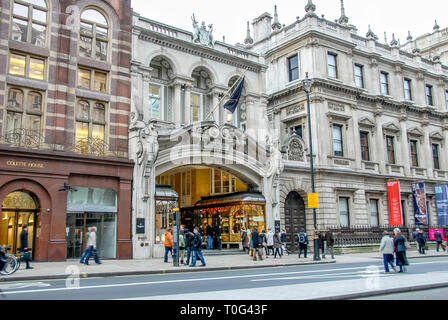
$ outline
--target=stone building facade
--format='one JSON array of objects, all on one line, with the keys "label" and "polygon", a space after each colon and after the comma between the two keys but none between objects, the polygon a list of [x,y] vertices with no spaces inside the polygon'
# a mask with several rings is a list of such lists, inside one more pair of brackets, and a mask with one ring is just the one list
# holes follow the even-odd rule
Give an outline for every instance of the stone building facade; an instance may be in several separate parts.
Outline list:
[{"label": "stone building facade", "polygon": [[98,245],[104,258],[126,259],[132,256],[130,227],[131,211],[131,189],[133,162],[128,159],[128,137],[131,91],[131,80],[130,76],[132,11],[130,1],[1,0],[0,5],[0,199],[2,205],[0,235],[0,244],[9,244],[15,252],[20,245],[18,238],[24,225],[29,225],[29,240],[35,261],[62,261],[68,258],[79,258],[83,250],[84,238],[88,226],[98,227]]},{"label": "stone building facade", "polygon": [[[163,234],[170,226],[169,214],[176,205],[182,209],[181,222],[189,226],[213,224],[218,215],[223,227],[223,242],[230,246],[239,244],[237,234],[242,226],[266,229],[285,226],[290,244],[295,242],[294,236],[302,227],[310,233],[314,231],[313,211],[308,208],[307,195],[311,190],[309,143],[306,95],[301,81],[308,75],[314,80],[311,96],[311,121],[319,208],[317,212],[317,228],[329,226],[381,226],[389,224],[388,199],[386,182],[400,179],[404,226],[414,225],[411,183],[426,182],[430,225],[438,225],[434,186],[448,182],[447,140],[448,136],[448,68],[443,62],[444,48],[434,44],[445,35],[438,30],[425,41],[419,39],[401,46],[394,36],[390,44],[381,44],[372,29],[364,36],[360,36],[355,26],[351,25],[341,0],[341,16],[333,22],[316,15],[316,5],[310,0],[305,7],[305,16],[288,25],[283,25],[275,6],[274,15],[265,13],[253,20],[251,30],[249,22],[244,44],[230,45],[212,38],[212,26],[200,25],[192,15],[193,32],[178,29],[134,14],[133,28],[132,95],[132,109],[130,133],[130,157],[135,161],[133,207],[134,257],[162,256]],[[225,112],[221,101],[241,74],[246,74],[246,83],[242,101],[233,116]],[[207,158],[202,158],[207,145],[215,141],[231,143],[226,150],[237,150],[242,144],[246,147],[228,157],[221,147]],[[252,214],[257,210],[263,214]],[[255,149],[262,152],[250,153]]]}]

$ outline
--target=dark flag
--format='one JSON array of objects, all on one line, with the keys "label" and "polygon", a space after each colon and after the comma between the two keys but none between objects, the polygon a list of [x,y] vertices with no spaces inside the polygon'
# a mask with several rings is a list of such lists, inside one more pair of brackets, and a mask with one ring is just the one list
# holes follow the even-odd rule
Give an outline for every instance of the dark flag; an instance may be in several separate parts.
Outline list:
[{"label": "dark flag", "polygon": [[244,76],[240,83],[233,93],[230,97],[228,101],[225,103],[224,108],[228,110],[233,114],[235,111],[239,103],[243,89],[245,80],[245,76]]}]

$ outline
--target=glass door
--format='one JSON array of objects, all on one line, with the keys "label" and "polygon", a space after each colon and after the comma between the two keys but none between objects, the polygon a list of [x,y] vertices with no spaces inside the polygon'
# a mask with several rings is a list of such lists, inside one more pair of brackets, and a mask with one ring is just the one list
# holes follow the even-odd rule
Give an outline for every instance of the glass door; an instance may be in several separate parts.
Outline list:
[{"label": "glass door", "polygon": [[66,234],[67,248],[67,259],[75,259],[80,258],[84,250],[84,244],[85,242],[84,237],[85,233],[84,222],[84,213],[70,214],[70,212],[67,216]]},{"label": "glass door", "polygon": [[35,212],[29,212],[14,210],[16,211],[2,211],[1,215],[0,234],[0,245],[7,245],[11,247],[9,252],[14,253],[18,253],[21,246],[21,242],[20,237],[23,230],[23,225],[28,225],[28,247],[29,251],[33,251],[34,241],[34,228]]}]

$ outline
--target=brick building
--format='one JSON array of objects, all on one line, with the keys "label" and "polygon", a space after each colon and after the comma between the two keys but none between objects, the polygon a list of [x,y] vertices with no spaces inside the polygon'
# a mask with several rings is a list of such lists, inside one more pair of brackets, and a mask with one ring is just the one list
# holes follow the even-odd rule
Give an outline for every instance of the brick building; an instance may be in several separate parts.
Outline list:
[{"label": "brick building", "polygon": [[20,244],[19,238],[23,225],[29,224],[30,245],[35,261],[62,261],[68,258],[78,258],[83,250],[83,237],[88,226],[98,227],[98,243],[101,257],[124,259],[132,257],[132,247],[130,229],[133,162],[128,160],[128,129],[131,93],[130,71],[132,10],[130,0],[114,1],[0,0],[0,201],[1,205],[0,244],[10,244],[15,251]]}]

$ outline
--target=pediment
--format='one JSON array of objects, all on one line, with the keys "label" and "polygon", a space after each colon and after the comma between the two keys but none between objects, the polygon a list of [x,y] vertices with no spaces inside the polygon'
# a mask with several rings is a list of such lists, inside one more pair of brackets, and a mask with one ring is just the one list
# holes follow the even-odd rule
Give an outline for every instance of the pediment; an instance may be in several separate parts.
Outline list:
[{"label": "pediment", "polygon": [[444,139],[443,135],[439,132],[434,132],[430,134],[430,138],[434,140],[438,140],[440,141],[444,140]]},{"label": "pediment", "polygon": [[369,118],[368,117],[364,117],[360,119],[358,123],[359,126],[364,127],[372,128],[376,126],[375,122]]},{"label": "pediment", "polygon": [[399,126],[396,124],[392,122],[391,122],[389,123],[388,123],[384,125],[383,126],[383,130],[386,131],[397,133],[401,131]]},{"label": "pediment", "polygon": [[408,134],[409,136],[420,137],[424,136],[424,132],[418,127],[414,127],[408,130]]}]

